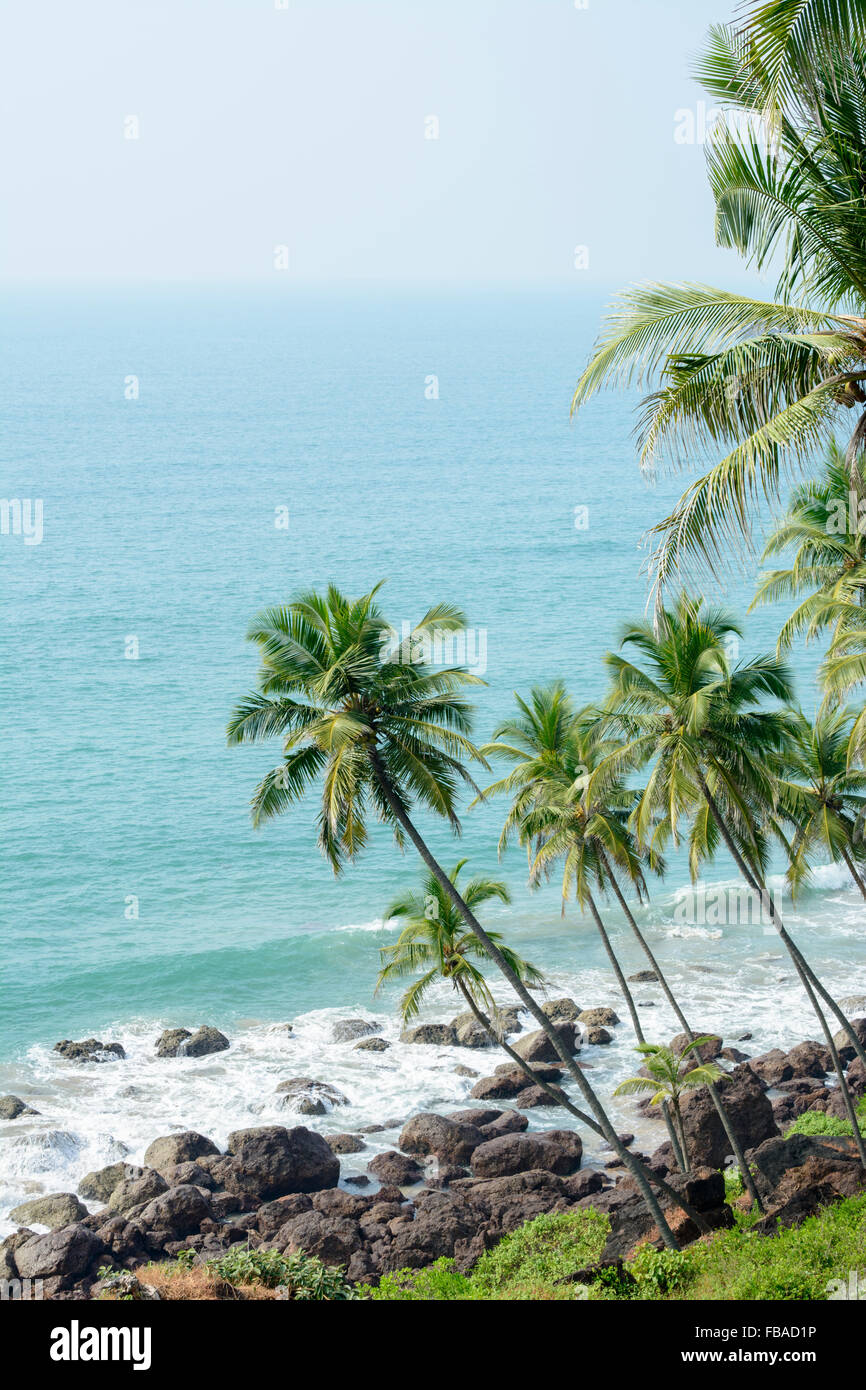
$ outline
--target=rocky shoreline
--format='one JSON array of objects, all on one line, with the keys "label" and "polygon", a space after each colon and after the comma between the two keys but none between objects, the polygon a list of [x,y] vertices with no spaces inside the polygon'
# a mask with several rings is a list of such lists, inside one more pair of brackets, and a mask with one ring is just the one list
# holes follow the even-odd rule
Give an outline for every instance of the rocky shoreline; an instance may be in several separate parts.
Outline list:
[{"label": "rocky shoreline", "polygon": [[[364,1173],[341,1174],[341,1158],[365,1152],[365,1134],[386,1129],[384,1123],[325,1137],[305,1125],[265,1125],[232,1132],[224,1152],[208,1137],[189,1129],[154,1138],[139,1165],[117,1162],[83,1176],[76,1192],[52,1193],[22,1203],[9,1214],[20,1228],[0,1244],[0,1279],[41,1280],[46,1298],[91,1298],[104,1266],[128,1271],[193,1250],[196,1262],[219,1258],[238,1242],[288,1252],[299,1249],[345,1268],[352,1282],[375,1282],[382,1274],[405,1267],[420,1268],[448,1255],[464,1270],[515,1228],[542,1213],[594,1206],[612,1221],[602,1263],[623,1259],[642,1241],[660,1238],[632,1181],[613,1154],[598,1167],[583,1167],[583,1144],[549,1094],[508,1060],[478,1077],[470,1092],[473,1108],[411,1116],[402,1126],[396,1148],[370,1157]],[[810,1040],[752,1058],[714,1035],[701,1053],[728,1067],[719,1086],[768,1210],[757,1231],[797,1222],[830,1200],[862,1190],[864,1182],[851,1139],[780,1134],[798,1115],[811,1110],[845,1118],[837,1089],[827,1082],[831,1062],[826,1048]],[[723,1181],[730,1147],[705,1087],[687,1094],[682,1113],[694,1169],[688,1177],[676,1173],[667,1141],[642,1158],[678,1190],[712,1230],[734,1224]],[[582,1010],[566,998],[544,1005],[572,1054],[609,1042],[618,1018],[611,1009]],[[349,1102],[329,1081],[297,1076],[277,1085],[281,1105],[299,1117],[328,1114]],[[516,1009],[504,1025],[520,1035],[510,1043],[540,1079],[556,1087],[564,1073],[544,1032],[523,1033]],[[490,1043],[469,1014],[445,1024],[423,1024],[403,1036],[408,1043],[481,1049]],[[156,1042],[156,1056],[203,1056],[230,1048],[229,1038],[213,1028],[167,1030]],[[61,1056],[85,1066],[122,1064],[122,1046],[93,1038],[56,1044]],[[344,1019],[334,1026],[335,1039],[372,1053],[390,1046],[367,1019]],[[866,1072],[841,1033],[836,1040],[854,1096],[866,1095]],[[666,1198],[664,1212],[682,1244],[699,1236],[697,1226]],[[13,1120],[38,1113],[20,1096],[0,1097],[0,1119]],[[530,1130],[527,1111],[549,1106],[563,1127]],[[866,1017],[854,1024],[866,1044]]]}]

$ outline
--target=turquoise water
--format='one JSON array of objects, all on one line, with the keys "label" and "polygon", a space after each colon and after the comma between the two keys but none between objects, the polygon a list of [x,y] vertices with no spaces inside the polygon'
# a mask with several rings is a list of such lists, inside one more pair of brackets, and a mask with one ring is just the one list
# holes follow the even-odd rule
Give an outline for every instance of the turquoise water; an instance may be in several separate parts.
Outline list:
[{"label": "turquoise water", "polygon": [[[372,1000],[385,905],[418,870],[383,833],[338,882],[316,853],[314,802],[254,833],[246,802],[277,750],[226,748],[223,729],[234,701],[253,685],[257,661],[243,634],[257,608],[331,579],[356,592],[387,576],[383,601],[397,628],[436,600],[459,602],[486,645],[486,688],[478,696],[477,734],[484,739],[510,707],[513,690],[563,675],[580,701],[602,694],[602,657],[623,618],[644,609],[641,535],[679,492],[676,478],[649,491],[635,469],[628,401],[608,396],[569,424],[570,391],[593,338],[602,300],[597,294],[527,292],[389,296],[375,290],[325,295],[239,290],[24,294],[9,299],[2,332],[2,399],[5,403],[4,496],[43,498],[42,543],[2,535],[4,766],[3,982],[0,1003],[0,1090],[25,1091],[45,1116],[10,1166],[9,1193],[45,1169],[48,1186],[119,1151],[138,1152],[163,1123],[193,1124],[216,1134],[268,1109],[258,1098],[284,1064],[285,1036],[267,1032],[273,1022],[300,1017],[292,1071],[317,1065],[332,1017],[369,1009],[396,1043],[393,996]],[[766,1044],[815,1032],[775,943],[741,928],[679,930],[672,903],[686,871],[678,863],[643,916],[654,945],[704,1025],[735,1036],[748,1027]],[[514,893],[496,924],[582,1004],[617,1003],[595,936],[572,907],[562,920],[556,884],[530,896],[517,850],[499,868]],[[462,1099],[471,1084],[454,1078],[454,1060],[399,1046],[389,1055],[331,1053],[328,1076],[352,1090],[356,1116]],[[815,963],[841,992],[864,991],[862,905],[836,870],[827,870],[790,920]],[[230,1053],[153,1074],[152,1041],[160,1026],[216,1023],[234,1039]],[[473,869],[494,871],[501,805],[468,812],[461,842],[425,823],[433,849],[449,863],[466,854]],[[88,1081],[49,1052],[56,1038],[120,1035],[131,1054],[123,1069],[94,1068]],[[750,621],[742,656],[772,647],[779,616],[765,611]],[[601,1080],[632,1064],[625,1035],[597,1061]],[[723,597],[744,608],[751,585],[732,581]],[[797,654],[804,702],[815,661]],[[430,1004],[435,1017],[459,1011],[444,995]],[[644,965],[626,940],[622,956],[629,970]],[[589,507],[589,529],[575,529],[575,507]],[[45,1134],[72,1134],[73,1156]],[[139,378],[139,399],[125,399],[127,377]],[[274,526],[279,507],[289,508],[288,531]],[[439,399],[425,398],[429,376],[438,376]],[[656,1003],[659,1035],[673,1023]]]}]

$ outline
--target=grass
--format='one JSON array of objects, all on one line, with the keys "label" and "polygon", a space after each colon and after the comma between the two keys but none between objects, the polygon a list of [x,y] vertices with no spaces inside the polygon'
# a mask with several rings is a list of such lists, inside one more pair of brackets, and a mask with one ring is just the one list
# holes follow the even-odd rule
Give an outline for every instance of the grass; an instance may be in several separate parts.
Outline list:
[{"label": "grass", "polygon": [[[299,1252],[284,1255],[275,1250],[252,1249],[245,1245],[235,1245],[220,1259],[196,1264],[194,1251],[182,1251],[174,1261],[149,1264],[143,1271],[136,1271],[139,1282],[154,1286],[164,1301],[236,1300],[351,1301],[361,1297],[346,1279],[341,1268],[326,1265],[318,1259]],[[104,1298],[111,1302],[111,1294],[105,1293]],[[101,1270],[100,1275],[108,1274],[109,1270]]]},{"label": "grass", "polygon": [[403,1270],[383,1277],[378,1287],[364,1289],[365,1296],[377,1301],[624,1300],[827,1300],[832,1280],[846,1280],[850,1271],[866,1269],[866,1194],[835,1203],[795,1228],[782,1229],[774,1236],[759,1236],[750,1230],[755,1215],[741,1213],[736,1228],[711,1234],[678,1253],[643,1246],[625,1266],[621,1277],[613,1269],[601,1280],[586,1287],[562,1281],[599,1257],[608,1231],[607,1218],[589,1210],[539,1217],[505,1238],[497,1248],[485,1255],[468,1275],[460,1274],[451,1260],[441,1259],[425,1270]]}]

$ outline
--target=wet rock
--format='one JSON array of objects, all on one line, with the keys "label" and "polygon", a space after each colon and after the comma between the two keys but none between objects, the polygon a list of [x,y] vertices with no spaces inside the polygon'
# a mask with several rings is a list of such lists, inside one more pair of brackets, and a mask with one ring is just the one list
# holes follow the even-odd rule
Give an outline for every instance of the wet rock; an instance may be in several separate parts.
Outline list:
[{"label": "wet rock", "polygon": [[566,1148],[558,1141],[528,1134],[508,1134],[486,1141],[476,1148],[470,1161],[473,1175],[483,1178],[496,1178],[534,1170],[548,1171],[560,1176],[568,1176],[580,1167],[581,1147],[578,1136],[574,1136],[576,1143]]},{"label": "wet rock", "polygon": [[479,1074],[478,1072],[464,1065],[460,1064],[453,1069],[455,1075],[468,1078],[477,1078]]},{"label": "wet rock", "polygon": [[339,1043],[347,1042],[365,1038],[378,1033],[382,1025],[378,1023],[372,1023],[361,1018],[351,1018],[337,1021],[333,1026],[331,1036],[333,1041]]},{"label": "wet rock", "polygon": [[189,1030],[181,1028],[164,1030],[158,1039],[155,1046],[156,1053],[159,1058],[172,1058],[177,1056],[180,1045],[192,1036]]},{"label": "wet rock", "polygon": [[211,1140],[195,1131],[182,1131],[153,1140],[144,1153],[144,1165],[158,1170],[181,1163],[195,1161],[201,1158],[211,1156],[219,1156],[219,1150]]},{"label": "wet rock", "polygon": [[321,1136],[301,1126],[290,1130],[280,1126],[265,1126],[232,1132],[228,1140],[228,1153],[236,1162],[234,1172],[227,1175],[226,1188],[244,1191],[263,1200],[284,1195],[291,1192],[309,1192],[335,1186],[339,1178],[339,1161]]},{"label": "wet rock", "polygon": [[491,1124],[505,1113],[500,1109],[482,1107],[457,1111],[449,1113],[446,1118],[454,1123],[470,1125],[479,1128]]},{"label": "wet rock", "polygon": [[[841,1029],[833,1035],[833,1040],[841,1061],[846,1065],[852,1061],[857,1055],[856,1050],[850,1041],[846,1030]],[[855,1033],[862,1045],[866,1047],[866,1016],[850,1020]]]},{"label": "wet rock", "polygon": [[559,999],[546,1001],[541,1004],[542,1012],[554,1023],[566,1022],[573,1023],[577,1022],[581,1010],[572,998],[564,997]]},{"label": "wet rock", "polygon": [[[557,1064],[561,1059],[552,1042],[543,1030],[538,1030],[528,1034],[517,1041],[514,1045],[514,1051],[527,1062],[534,1064],[539,1062]],[[576,1052],[578,1045],[576,1041],[576,1028],[573,1022],[562,1022],[554,1025],[557,1034],[568,1053],[572,1055]]]},{"label": "wet rock", "polygon": [[88,1173],[82,1178],[78,1186],[78,1194],[86,1200],[107,1203],[115,1189],[121,1182],[134,1180],[141,1177],[145,1171],[142,1167],[122,1162],[118,1162]]},{"label": "wet rock", "polygon": [[141,1169],[141,1177],[123,1180],[116,1184],[108,1200],[107,1211],[120,1215],[132,1212],[138,1207],[149,1202],[168,1190],[168,1184],[165,1179],[155,1168]]},{"label": "wet rock", "polygon": [[434,1155],[443,1162],[461,1164],[467,1162],[473,1151],[483,1140],[480,1130],[474,1125],[460,1123],[432,1113],[423,1113],[413,1117],[402,1130],[398,1141],[400,1150],[406,1153],[421,1155]]},{"label": "wet rock", "polygon": [[391,1045],[389,1042],[381,1037],[376,1036],[374,1037],[366,1037],[355,1044],[353,1050],[358,1050],[374,1052],[382,1052],[389,1049]]},{"label": "wet rock", "polygon": [[[689,1056],[695,1058],[694,1066],[700,1062],[711,1062],[722,1053],[722,1038],[714,1034],[706,1034],[708,1041],[690,1052]],[[670,1044],[671,1049],[678,1057],[682,1055],[689,1042],[689,1035],[682,1031],[672,1038]],[[705,1036],[701,1029],[693,1029],[694,1037]]]},{"label": "wet rock", "polygon": [[411,1185],[420,1181],[424,1174],[416,1160],[404,1154],[389,1151],[375,1156],[368,1165],[368,1171],[381,1182],[401,1187]]},{"label": "wet rock", "polygon": [[346,1133],[341,1133],[327,1136],[326,1141],[334,1154],[353,1154],[365,1151],[367,1147],[366,1143],[357,1135]]},{"label": "wet rock", "polygon": [[627,977],[629,982],[643,983],[658,982],[658,976],[652,969],[645,969],[635,972]]},{"label": "wet rock", "polygon": [[93,1062],[102,1063],[116,1061],[125,1058],[125,1051],[119,1043],[106,1043],[93,1038],[80,1041],[64,1040],[55,1044],[53,1050],[68,1060],[79,1062]]},{"label": "wet rock", "polygon": [[794,1069],[787,1057],[780,1049],[776,1048],[749,1061],[748,1065],[765,1084],[770,1087],[776,1086],[781,1082],[792,1079],[794,1075]]},{"label": "wet rock", "polygon": [[336,1106],[345,1106],[350,1104],[348,1098],[334,1086],[310,1078],[300,1077],[280,1082],[276,1089],[277,1093],[283,1095],[282,1105],[300,1114],[313,1115],[323,1115]]},{"label": "wet rock", "polygon": [[466,1011],[455,1018],[449,1025],[454,1031],[456,1045],[472,1048],[490,1048],[496,1046],[495,1040],[476,1020],[470,1011]]},{"label": "wet rock", "polygon": [[528,1127],[528,1118],[515,1109],[509,1109],[502,1112],[496,1120],[479,1126],[480,1132],[485,1140],[503,1134],[524,1132]]},{"label": "wet rock", "polygon": [[611,1043],[613,1039],[612,1035],[606,1028],[598,1026],[587,1027],[586,1036],[586,1040],[589,1045],[605,1045]]},{"label": "wet rock", "polygon": [[560,1087],[551,1087],[553,1094],[543,1087],[530,1085],[519,1092],[515,1102],[523,1109],[540,1108],[557,1108],[558,1104],[557,1096],[564,1100],[565,1096]]},{"label": "wet rock", "polygon": [[202,1026],[194,1033],[180,1042],[176,1055],[186,1057],[198,1058],[226,1050],[230,1047],[229,1039],[216,1028],[209,1026]]},{"label": "wet rock", "polygon": [[603,1007],[582,1010],[578,1017],[578,1021],[588,1027],[600,1026],[607,1027],[616,1025],[621,1021],[612,1008]]},{"label": "wet rock", "polygon": [[401,1041],[405,1043],[428,1045],[456,1045],[456,1032],[450,1024],[438,1023],[420,1024],[401,1033]]},{"label": "wet rock", "polygon": [[22,1225],[43,1225],[55,1230],[79,1221],[87,1215],[87,1210],[74,1193],[55,1193],[45,1195],[25,1202],[12,1209],[9,1214],[10,1219]]},{"label": "wet rock", "polygon": [[792,1066],[794,1078],[822,1078],[834,1069],[831,1056],[828,1047],[811,1040],[797,1044],[787,1052],[787,1061]]},{"label": "wet rock", "polygon": [[11,1094],[0,1097],[0,1120],[12,1120],[24,1116],[37,1116],[39,1112],[29,1106],[17,1096]]},{"label": "wet rock", "polygon": [[749,1055],[734,1047],[726,1046],[721,1048],[718,1056],[722,1059],[738,1064],[749,1060]]}]

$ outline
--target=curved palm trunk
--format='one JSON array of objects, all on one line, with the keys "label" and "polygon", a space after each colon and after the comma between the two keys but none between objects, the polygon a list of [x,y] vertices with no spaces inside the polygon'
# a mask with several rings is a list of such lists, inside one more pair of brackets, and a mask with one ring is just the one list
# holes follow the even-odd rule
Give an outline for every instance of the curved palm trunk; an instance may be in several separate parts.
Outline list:
[{"label": "curved palm trunk", "polygon": [[862,896],[866,901],[866,885],[863,880],[857,872],[853,862],[848,854],[847,850],[843,849],[842,853],[844,861],[854,882],[857,886]]},{"label": "curved palm trunk", "polygon": [[[478,1006],[463,982],[455,982],[470,1010],[478,1023],[534,1085],[540,1087],[553,1101],[602,1138],[606,1138],[598,1122],[575,1106],[563,1091],[558,1090],[536,1074],[529,1063],[499,1035],[493,1025]],[[701,1232],[707,1234],[711,1229],[703,1216],[695,1210],[679,1193],[656,1174],[647,1171],[648,1179],[666,1196],[683,1210]]]},{"label": "curved palm trunk", "polygon": [[645,1172],[632,1153],[622,1145],[604,1108],[584,1074],[575,1063],[554,1027],[478,921],[451,880],[432,854],[395,794],[375,746],[369,745],[368,755],[380,788],[392,815],[412,842],[426,866],[449,897],[486,952],[543,1030],[579,1089],[608,1142],[632,1174],[666,1246],[672,1249],[680,1248],[651,1187]]},{"label": "curved palm trunk", "polygon": [[671,1102],[679,1129],[680,1133],[684,1156],[687,1164],[690,1164],[689,1156],[684,1124],[679,1102],[678,1097],[674,1097]]},{"label": "curved palm trunk", "polygon": [[762,905],[786,947],[821,1027],[832,1061],[862,1166],[866,1170],[866,1151],[842,1065],[826,1018],[813,989],[813,981],[824,998],[830,1001],[852,1039],[859,1039],[848,1021],[826,992],[785,929],[766,886],[751,869],[737,847],[701,770],[698,775],[705,798],[725,843],[746,881],[761,897]]},{"label": "curved palm trunk", "polygon": [[[642,949],[678,1022],[691,1042],[697,1035],[691,1028],[649,944],[640,929],[602,850],[602,857],[616,895],[624,914],[635,937]],[[719,1091],[715,1083],[709,1082],[708,1090],[723,1127],[746,1188],[760,1212],[764,1212],[764,1206],[746,1160],[745,1155]]]}]

